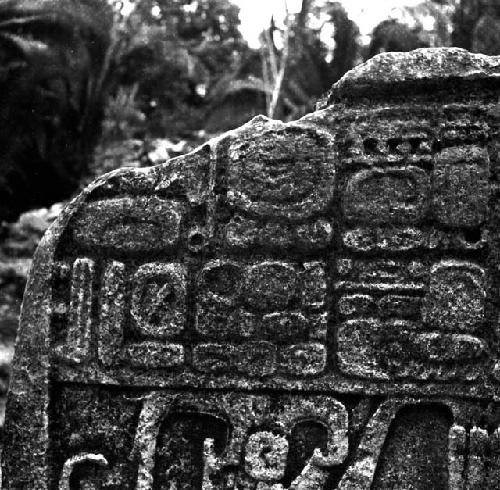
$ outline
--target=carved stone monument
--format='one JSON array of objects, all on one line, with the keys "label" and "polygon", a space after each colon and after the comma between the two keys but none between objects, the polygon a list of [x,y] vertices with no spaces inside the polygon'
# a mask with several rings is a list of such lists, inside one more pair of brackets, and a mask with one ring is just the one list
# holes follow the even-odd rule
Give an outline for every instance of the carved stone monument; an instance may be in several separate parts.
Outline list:
[{"label": "carved stone monument", "polygon": [[154,168],[113,172],[96,181],[70,205],[46,235],[37,252],[25,297],[7,412],[3,461],[3,489],[258,490],[389,489],[500,489],[500,134],[500,60],[454,48],[382,54],[350,72],[331,91],[322,109],[288,125],[260,117],[189,154]]}]

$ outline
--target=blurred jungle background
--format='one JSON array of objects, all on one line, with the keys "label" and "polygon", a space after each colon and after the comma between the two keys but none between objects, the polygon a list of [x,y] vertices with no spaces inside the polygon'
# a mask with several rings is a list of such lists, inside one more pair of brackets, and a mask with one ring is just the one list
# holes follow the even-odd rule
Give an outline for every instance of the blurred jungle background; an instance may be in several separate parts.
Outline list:
[{"label": "blurred jungle background", "polygon": [[[264,24],[251,40],[242,28],[243,10],[255,3],[251,0],[0,0],[0,375],[0,393],[5,392],[20,303],[32,255],[41,236],[68,200],[98,175],[122,166],[150,166],[187,152],[220,133],[243,124],[258,113],[290,122],[313,110],[316,100],[349,69],[383,51],[407,51],[423,47],[455,46],[490,55],[500,55],[500,0],[461,0],[393,1],[386,17],[373,22],[361,9],[353,16],[350,1],[315,0],[268,0],[267,4],[279,4],[281,15],[267,18],[254,7],[254,17]],[[380,3],[366,0],[366,5]]]}]

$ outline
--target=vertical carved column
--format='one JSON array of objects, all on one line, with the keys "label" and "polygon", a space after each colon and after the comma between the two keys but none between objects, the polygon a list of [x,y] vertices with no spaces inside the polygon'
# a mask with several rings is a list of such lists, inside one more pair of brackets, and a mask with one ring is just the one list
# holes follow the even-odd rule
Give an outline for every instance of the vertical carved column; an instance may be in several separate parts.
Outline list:
[{"label": "vertical carved column", "polygon": [[111,366],[119,354],[123,343],[123,328],[125,300],[124,296],[125,276],[125,264],[114,261],[107,266],[105,271],[101,293],[101,304],[100,321],[98,333],[98,357],[105,366]]},{"label": "vertical carved column", "polygon": [[75,363],[80,363],[89,359],[91,355],[92,319],[92,305],[94,288],[95,270],[95,264],[93,260],[85,258],[77,258],[73,265],[71,287],[69,317],[66,344],[63,348],[63,352],[66,358]]}]

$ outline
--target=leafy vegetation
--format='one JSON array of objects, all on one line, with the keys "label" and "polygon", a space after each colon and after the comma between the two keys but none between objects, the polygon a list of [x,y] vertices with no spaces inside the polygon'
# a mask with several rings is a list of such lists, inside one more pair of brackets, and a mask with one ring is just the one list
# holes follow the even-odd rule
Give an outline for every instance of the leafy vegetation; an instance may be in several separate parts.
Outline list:
[{"label": "leafy vegetation", "polygon": [[[0,170],[0,181],[5,203],[0,202],[4,218],[37,205],[48,205],[73,193],[84,175],[100,173],[124,158],[110,158],[110,148],[124,148],[123,141],[129,141],[139,155],[156,154],[155,145],[165,148],[189,148],[220,132],[239,126],[258,114],[289,121],[300,117],[313,109],[317,99],[350,68],[383,51],[407,51],[420,47],[455,46],[492,55],[500,53],[500,0],[425,0],[414,6],[401,6],[374,28],[370,36],[361,36],[357,24],[347,15],[345,2],[329,0],[302,0],[298,12],[288,14],[283,22],[273,18],[260,36],[260,48],[250,47],[240,33],[239,8],[228,0],[107,0],[108,5],[101,0],[41,0],[35,4],[26,0],[3,0],[0,4],[0,84],[3,88],[0,117],[4,123],[0,141],[6,156]],[[98,156],[106,155],[106,164],[90,165],[92,150],[99,135],[103,112],[104,124]],[[152,160],[143,156],[132,159],[139,165]],[[8,207],[14,199],[17,203],[9,214]],[[58,186],[40,183],[58,181]],[[40,46],[51,46],[43,54]],[[63,76],[52,73],[54,66]],[[32,183],[28,174],[38,176]],[[54,59],[47,63],[46,52]]]},{"label": "leafy vegetation", "polygon": [[263,113],[274,118],[293,120],[312,110],[318,97],[355,65],[381,52],[388,51],[407,51],[421,47],[456,46],[489,54],[498,54],[500,50],[500,0],[426,0],[414,6],[402,6],[394,10],[391,16],[375,27],[368,41],[360,36],[358,27],[348,15],[341,2],[329,0],[302,0],[298,13],[289,13],[280,25],[274,18],[261,34],[261,48],[255,49],[249,47],[239,31],[238,7],[229,0],[134,0],[131,14],[123,15],[123,1],[109,0],[114,4],[116,15],[109,66],[111,94],[106,126],[106,136],[114,140],[128,137],[187,139],[194,135],[217,133],[238,126],[257,114]]}]

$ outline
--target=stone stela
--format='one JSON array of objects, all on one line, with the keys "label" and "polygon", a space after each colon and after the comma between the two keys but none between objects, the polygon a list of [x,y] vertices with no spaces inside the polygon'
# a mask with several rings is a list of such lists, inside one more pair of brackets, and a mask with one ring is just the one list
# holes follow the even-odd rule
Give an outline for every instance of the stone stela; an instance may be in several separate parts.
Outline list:
[{"label": "stone stela", "polygon": [[316,112],[288,125],[261,117],[157,168],[118,170],[97,180],[70,204],[45,237],[37,252],[25,296],[7,409],[3,456],[3,488],[35,490],[115,489],[150,490],[496,489],[500,488],[500,134],[500,58],[443,48],[381,54],[343,76]]}]

